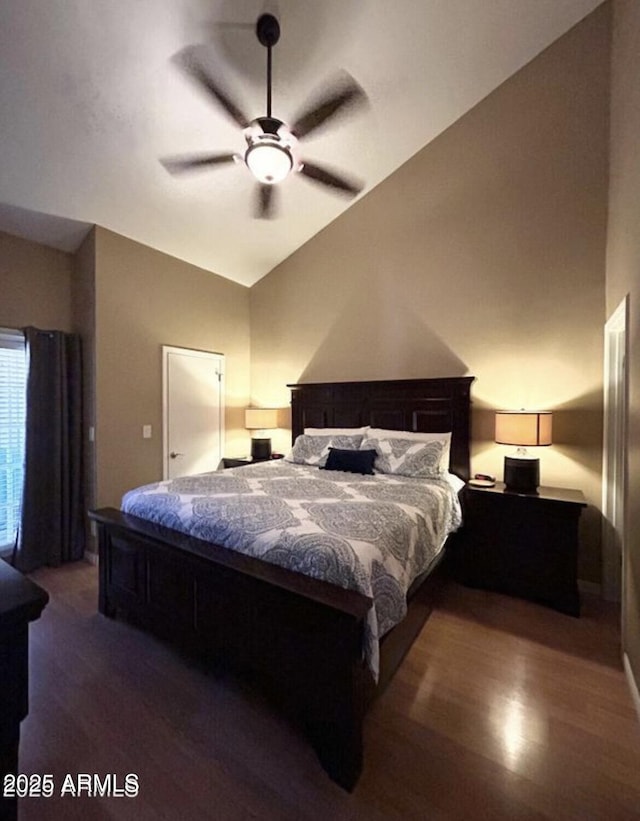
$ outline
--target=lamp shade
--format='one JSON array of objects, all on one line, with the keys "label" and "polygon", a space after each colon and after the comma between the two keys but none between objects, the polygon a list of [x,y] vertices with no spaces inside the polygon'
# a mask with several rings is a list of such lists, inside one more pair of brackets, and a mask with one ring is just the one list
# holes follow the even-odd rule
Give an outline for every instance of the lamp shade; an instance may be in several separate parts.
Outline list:
[{"label": "lamp shade", "polygon": [[245,428],[251,430],[264,430],[276,428],[278,421],[278,413],[277,409],[246,408],[245,412]]},{"label": "lamp shade", "polygon": [[548,411],[522,411],[497,411],[495,415],[495,442],[501,444],[514,445],[522,447],[533,446],[546,446],[552,444],[552,413]]}]

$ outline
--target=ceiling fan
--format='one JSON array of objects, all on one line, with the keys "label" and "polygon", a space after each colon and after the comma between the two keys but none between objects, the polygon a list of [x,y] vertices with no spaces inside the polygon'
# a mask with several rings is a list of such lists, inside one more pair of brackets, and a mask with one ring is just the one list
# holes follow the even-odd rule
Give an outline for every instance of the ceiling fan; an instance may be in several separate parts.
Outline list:
[{"label": "ceiling fan", "polygon": [[176,56],[175,62],[213,98],[233,121],[243,129],[247,147],[244,153],[221,153],[193,155],[161,159],[162,164],[169,172],[174,174],[207,168],[232,162],[244,162],[257,181],[255,216],[262,218],[273,218],[275,210],[275,186],[292,173],[297,173],[336,192],[353,197],[364,188],[360,182],[329,170],[321,165],[303,160],[299,155],[298,142],[338,113],[359,102],[366,100],[365,92],[349,75],[343,83],[324,91],[320,99],[298,116],[291,127],[272,115],[272,49],[280,38],[280,26],[274,15],[262,14],[256,22],[256,34],[259,41],[267,50],[266,115],[250,120],[216,81],[197,58],[192,48],[185,49]]}]

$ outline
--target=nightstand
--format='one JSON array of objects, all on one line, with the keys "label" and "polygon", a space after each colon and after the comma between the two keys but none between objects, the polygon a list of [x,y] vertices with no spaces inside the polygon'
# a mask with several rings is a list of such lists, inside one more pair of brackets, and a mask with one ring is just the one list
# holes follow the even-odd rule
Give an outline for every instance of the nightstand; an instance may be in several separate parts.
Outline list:
[{"label": "nightstand", "polygon": [[242,457],[238,458],[228,457],[222,457],[222,466],[224,469],[242,466],[252,464],[253,460],[249,457]]},{"label": "nightstand", "polygon": [[224,469],[254,464],[257,464],[263,461],[270,461],[283,458],[282,454],[277,456],[273,456],[269,459],[265,460],[253,460],[250,456],[246,457],[232,458],[234,457],[223,457],[221,461]]},{"label": "nightstand", "polygon": [[502,482],[491,488],[476,488],[467,485],[462,493],[463,529],[454,554],[454,576],[463,584],[523,597],[549,606],[573,616],[579,616],[580,604],[577,583],[578,522],[586,502],[582,491],[540,486],[538,494],[522,494],[506,491]]}]

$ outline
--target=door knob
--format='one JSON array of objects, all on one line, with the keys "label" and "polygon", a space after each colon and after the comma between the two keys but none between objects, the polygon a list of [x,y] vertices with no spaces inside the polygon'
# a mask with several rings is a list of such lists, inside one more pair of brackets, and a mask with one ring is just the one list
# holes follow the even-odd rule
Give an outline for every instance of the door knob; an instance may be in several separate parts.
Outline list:
[{"label": "door knob", "polygon": [[175,459],[180,456],[185,455],[182,453],[173,451],[169,453],[171,459]]}]

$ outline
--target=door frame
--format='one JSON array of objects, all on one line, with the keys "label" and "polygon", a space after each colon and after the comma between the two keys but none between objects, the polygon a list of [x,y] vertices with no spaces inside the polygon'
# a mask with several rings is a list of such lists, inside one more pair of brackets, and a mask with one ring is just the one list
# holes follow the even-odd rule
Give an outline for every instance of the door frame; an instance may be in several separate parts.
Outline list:
[{"label": "door frame", "polygon": [[163,445],[162,461],[163,465],[163,480],[167,480],[169,476],[169,435],[168,412],[169,399],[168,370],[168,360],[171,353],[194,355],[203,358],[209,358],[217,360],[218,366],[217,372],[220,389],[220,404],[219,408],[221,455],[225,438],[225,355],[221,353],[177,346],[162,345],[162,411]]},{"label": "door frame", "polygon": [[628,483],[627,437],[628,399],[628,344],[629,298],[627,294],[607,320],[604,327],[604,412],[603,439],[602,498],[602,598],[613,601],[622,601],[622,617],[624,621],[626,526]]}]

